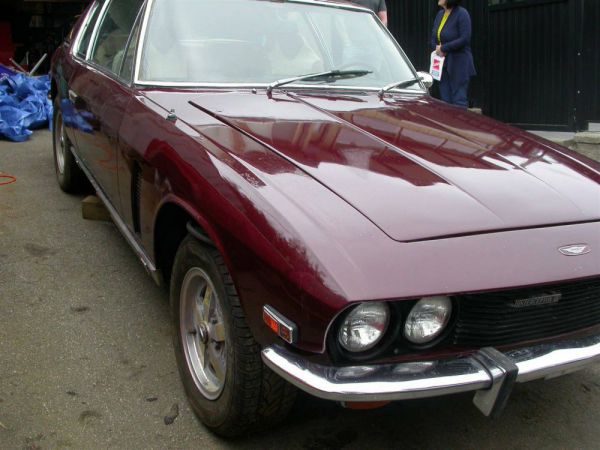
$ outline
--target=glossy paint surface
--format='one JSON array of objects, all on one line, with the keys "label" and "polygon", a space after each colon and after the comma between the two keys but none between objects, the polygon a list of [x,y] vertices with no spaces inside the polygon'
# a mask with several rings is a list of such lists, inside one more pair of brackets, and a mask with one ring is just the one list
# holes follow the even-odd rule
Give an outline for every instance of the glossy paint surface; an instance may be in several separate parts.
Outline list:
[{"label": "glossy paint surface", "polygon": [[[262,305],[269,304],[299,326],[299,349],[323,353],[326,331],[334,318],[355,301],[416,299],[421,296],[483,291],[600,276],[600,165],[568,150],[489,119],[445,105],[423,94],[394,94],[381,101],[375,93],[294,89],[273,92],[223,89],[187,90],[111,87],[112,80],[69,55],[63,47],[55,57],[53,71],[58,95],[64,98],[72,85],[87,101],[97,123],[86,140],[105,150],[100,153],[76,139],[77,152],[151,258],[156,259],[157,243],[166,238],[156,228],[158,217],[183,210],[208,234],[225,258],[256,339],[264,345],[276,339],[261,320]],[[139,230],[135,228],[132,196],[133,172],[140,172]],[[557,250],[563,246],[585,243],[593,250],[579,257],[566,257]],[[177,121],[166,120],[170,110],[175,110]]]},{"label": "glossy paint surface", "polygon": [[270,99],[264,95],[216,94],[191,99],[194,104],[212,112],[270,147],[345,200],[392,238],[399,241],[411,241],[480,232],[599,220],[597,175],[582,174],[559,153],[543,150],[526,138],[516,139],[512,130],[487,130],[485,120],[452,108],[436,105],[429,99],[408,96],[381,103],[376,96],[330,96],[298,95],[280,96]]},{"label": "glossy paint surface", "polygon": [[[174,109],[179,118],[175,126],[156,116],[146,127],[176,129],[181,135],[176,138],[173,131],[158,133],[172,143],[172,158],[163,150],[155,152],[162,160],[143,158],[167,177],[176,197],[186,198],[210,223],[218,224],[220,238],[251,316],[260,324],[260,306],[268,302],[300,325],[301,348],[317,350],[332,318],[352,301],[403,298],[511,287],[600,275],[600,264],[597,254],[568,259],[556,250],[567,242],[585,242],[600,249],[600,178],[597,164],[491,120],[471,114],[456,119],[457,111],[424,96],[402,97],[402,108],[385,104],[366,112],[379,120],[367,130],[326,111],[303,102],[342,102],[359,125],[365,119],[364,102],[378,103],[376,95],[336,98],[279,94],[270,99],[264,93],[238,92],[173,92],[145,90],[139,100],[158,115]],[[503,232],[479,225],[481,213],[489,210],[502,212],[506,220],[495,228],[531,227]],[[400,128],[403,122],[394,122],[394,114],[419,117],[393,137],[374,127],[387,123]],[[469,186],[470,196],[438,174],[447,166],[461,175],[461,184]],[[469,177],[470,173],[487,188],[488,207],[465,200],[481,194]],[[450,195],[442,203],[429,188],[434,183],[442,184]],[[546,201],[565,203],[572,214],[554,213]],[[537,189],[535,197],[514,189],[515,180]],[[408,214],[402,217],[396,196],[402,196]],[[427,143],[440,135],[445,138],[435,150]],[[393,224],[398,216],[404,225],[386,230],[383,224]],[[473,217],[462,205],[476,205]],[[448,238],[442,236],[468,232],[467,236]],[[368,191],[364,194],[351,185],[357,183]],[[178,161],[182,168],[167,169]],[[367,208],[379,207],[377,216]],[[188,180],[179,188],[184,172]],[[429,224],[415,220],[428,217]],[[428,116],[439,123],[432,126]],[[439,130],[452,126],[453,132]],[[450,228],[455,222],[463,228]],[[421,134],[411,134],[416,127]]]}]

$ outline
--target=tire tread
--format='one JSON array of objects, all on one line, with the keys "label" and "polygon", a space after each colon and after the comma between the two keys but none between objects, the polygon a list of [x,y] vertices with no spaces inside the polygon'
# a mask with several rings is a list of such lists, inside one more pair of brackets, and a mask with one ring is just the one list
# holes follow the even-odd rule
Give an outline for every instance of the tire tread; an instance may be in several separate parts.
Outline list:
[{"label": "tire tread", "polygon": [[[281,378],[264,365],[261,359],[261,348],[255,340],[246,320],[246,316],[240,301],[235,285],[222,256],[215,248],[206,246],[195,240],[191,235],[183,240],[178,253],[189,244],[195,247],[201,246],[203,252],[207,253],[216,266],[227,294],[231,313],[234,353],[236,360],[236,384],[233,405],[227,419],[217,426],[210,428],[217,434],[224,437],[232,437],[263,430],[271,427],[284,420],[293,406],[296,396],[296,388]],[[202,421],[201,414],[198,414],[196,402],[191,402],[193,408]],[[176,257],[174,273],[179,259]]]}]

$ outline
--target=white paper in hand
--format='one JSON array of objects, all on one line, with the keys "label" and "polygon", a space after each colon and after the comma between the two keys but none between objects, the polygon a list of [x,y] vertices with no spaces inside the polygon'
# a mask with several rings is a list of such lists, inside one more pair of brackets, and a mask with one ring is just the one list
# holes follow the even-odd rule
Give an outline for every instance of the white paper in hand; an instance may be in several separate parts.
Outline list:
[{"label": "white paper in hand", "polygon": [[443,68],[445,57],[438,56],[434,50],[431,55],[431,60],[430,73],[434,80],[441,81],[442,77]]}]

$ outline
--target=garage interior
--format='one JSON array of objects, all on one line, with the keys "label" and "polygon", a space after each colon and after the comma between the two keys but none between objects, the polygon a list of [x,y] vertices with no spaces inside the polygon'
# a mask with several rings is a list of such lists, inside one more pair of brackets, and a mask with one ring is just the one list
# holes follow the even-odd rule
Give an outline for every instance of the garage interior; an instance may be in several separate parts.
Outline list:
[{"label": "garage interior", "polygon": [[0,0],[0,64],[10,65],[10,58],[12,58],[26,70],[31,70],[44,54],[48,55],[42,63],[36,73],[41,74],[47,73],[50,68],[50,58],[54,51],[67,35],[77,18],[84,11],[90,0],[43,0]]}]

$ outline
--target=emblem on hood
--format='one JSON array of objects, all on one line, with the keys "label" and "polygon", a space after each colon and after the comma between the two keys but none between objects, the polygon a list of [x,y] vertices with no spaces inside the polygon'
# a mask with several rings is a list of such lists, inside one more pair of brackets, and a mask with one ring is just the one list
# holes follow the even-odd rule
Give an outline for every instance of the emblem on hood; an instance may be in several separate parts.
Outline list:
[{"label": "emblem on hood", "polygon": [[578,256],[587,254],[591,252],[591,247],[586,244],[577,244],[573,245],[570,245],[559,248],[559,252],[567,256]]}]

